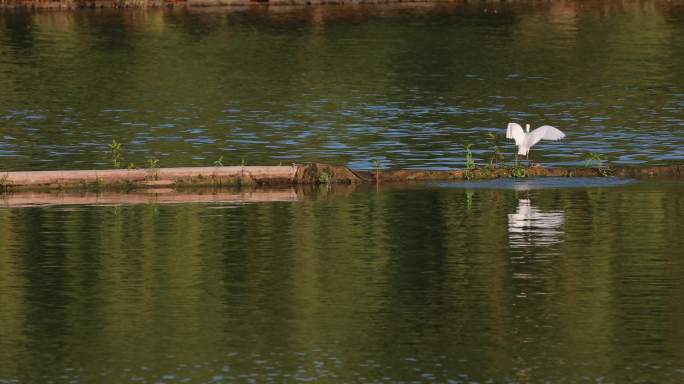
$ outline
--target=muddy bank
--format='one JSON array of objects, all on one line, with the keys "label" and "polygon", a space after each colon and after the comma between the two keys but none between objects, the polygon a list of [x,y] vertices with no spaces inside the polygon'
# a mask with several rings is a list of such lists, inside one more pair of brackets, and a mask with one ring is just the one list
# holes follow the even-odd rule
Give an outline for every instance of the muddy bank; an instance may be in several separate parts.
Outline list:
[{"label": "muddy bank", "polygon": [[437,171],[405,170],[378,172],[356,172],[364,178],[371,181],[392,182],[443,180],[467,180],[472,179],[477,180],[512,177],[605,177],[610,176],[642,179],[647,178],[673,178],[684,179],[684,164],[674,166],[640,167],[619,166],[615,167],[602,167],[550,168],[538,166],[527,167],[523,166],[495,168],[482,167],[471,170]]},{"label": "muddy bank", "polygon": [[8,172],[0,173],[0,192],[27,190],[138,190],[167,188],[173,190],[209,187],[213,188],[257,186],[292,186],[299,185],[332,184],[389,183],[406,182],[489,179],[508,177],[598,177],[613,176],[635,178],[667,178],[684,179],[684,165],[651,167],[548,168],[539,166],[527,167],[507,167],[497,168],[485,167],[469,170],[436,171],[422,170],[372,170],[358,171],[342,166],[315,163],[287,166],[238,166],[165,168],[126,170],[117,169],[109,170],[83,170]]}]

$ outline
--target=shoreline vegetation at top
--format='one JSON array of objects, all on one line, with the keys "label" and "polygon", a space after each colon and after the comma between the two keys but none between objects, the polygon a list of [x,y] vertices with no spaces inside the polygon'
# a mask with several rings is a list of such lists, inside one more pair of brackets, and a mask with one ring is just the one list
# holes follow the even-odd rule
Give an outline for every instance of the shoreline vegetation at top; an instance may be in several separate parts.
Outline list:
[{"label": "shoreline vegetation at top", "polygon": [[[0,9],[62,9],[66,10],[79,9],[99,9],[104,8],[108,9],[125,8],[167,8],[232,6],[269,5],[299,6],[314,5],[339,5],[346,4],[350,5],[367,4],[423,3],[467,3],[467,0],[0,0]],[[493,2],[501,2],[498,0],[493,0]]]}]

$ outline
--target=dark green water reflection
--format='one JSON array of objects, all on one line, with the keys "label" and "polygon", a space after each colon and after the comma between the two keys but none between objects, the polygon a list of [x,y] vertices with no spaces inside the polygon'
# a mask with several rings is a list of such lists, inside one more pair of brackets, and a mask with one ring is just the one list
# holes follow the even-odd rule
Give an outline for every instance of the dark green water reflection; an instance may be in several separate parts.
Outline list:
[{"label": "dark green water reflection", "polygon": [[487,132],[501,131],[508,121],[554,124],[569,133],[564,143],[542,143],[533,154],[539,162],[559,165],[580,163],[587,152],[598,152],[624,164],[681,162],[684,158],[684,8],[681,1],[563,1],[528,4],[437,5],[289,7],[130,11],[32,12],[0,11],[0,168],[27,169],[109,167],[104,152],[113,138],[124,144],[126,160],[141,165],[151,158],[160,158],[160,166],[209,165],[223,155],[224,163],[272,164],[309,161],[327,161],[371,169],[373,158],[392,168],[421,167],[439,168],[463,166],[463,144],[472,143],[478,160],[488,158],[491,145],[481,142]]},{"label": "dark green water reflection", "polygon": [[0,381],[111,383],[134,382],[412,382],[545,382],[664,383],[684,380],[684,184],[664,183],[569,189],[459,189],[452,186],[358,190],[347,197],[321,192],[302,201],[237,205],[205,204],[0,208]]}]

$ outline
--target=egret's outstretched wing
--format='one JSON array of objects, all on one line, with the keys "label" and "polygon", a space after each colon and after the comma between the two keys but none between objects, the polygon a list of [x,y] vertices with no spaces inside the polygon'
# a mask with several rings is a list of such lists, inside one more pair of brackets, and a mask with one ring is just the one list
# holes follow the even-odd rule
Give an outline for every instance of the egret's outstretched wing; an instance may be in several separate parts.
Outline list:
[{"label": "egret's outstretched wing", "polygon": [[525,133],[520,125],[516,123],[508,123],[506,135],[506,138],[515,140],[516,145],[520,145],[523,141],[525,137]]},{"label": "egret's outstretched wing", "polygon": [[556,128],[548,125],[544,125],[534,130],[527,135],[527,141],[526,143],[528,147],[532,147],[541,140],[560,140],[566,136],[563,132]]}]

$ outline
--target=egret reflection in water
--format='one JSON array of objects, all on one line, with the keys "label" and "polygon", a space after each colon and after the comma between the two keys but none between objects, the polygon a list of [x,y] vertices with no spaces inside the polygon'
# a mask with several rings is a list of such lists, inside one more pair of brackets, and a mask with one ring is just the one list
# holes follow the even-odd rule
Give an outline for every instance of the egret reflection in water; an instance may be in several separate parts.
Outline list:
[{"label": "egret reflection in water", "polygon": [[540,210],[532,205],[530,199],[520,199],[516,213],[508,214],[508,229],[511,246],[518,247],[546,246],[562,241],[563,232],[562,228],[565,219],[563,211],[552,211],[544,212]]}]

